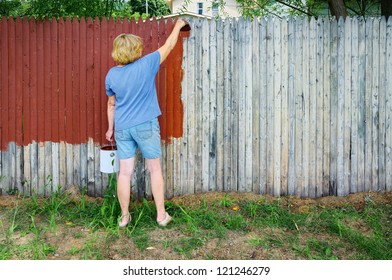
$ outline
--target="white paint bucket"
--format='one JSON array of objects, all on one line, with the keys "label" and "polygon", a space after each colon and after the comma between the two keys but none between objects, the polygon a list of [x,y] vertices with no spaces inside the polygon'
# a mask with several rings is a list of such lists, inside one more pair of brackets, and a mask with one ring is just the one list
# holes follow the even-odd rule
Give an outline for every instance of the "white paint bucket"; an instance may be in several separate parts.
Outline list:
[{"label": "white paint bucket", "polygon": [[103,146],[100,151],[100,171],[104,173],[114,173],[119,171],[119,161],[117,155],[117,148],[114,144],[114,146],[109,145],[111,146]]}]

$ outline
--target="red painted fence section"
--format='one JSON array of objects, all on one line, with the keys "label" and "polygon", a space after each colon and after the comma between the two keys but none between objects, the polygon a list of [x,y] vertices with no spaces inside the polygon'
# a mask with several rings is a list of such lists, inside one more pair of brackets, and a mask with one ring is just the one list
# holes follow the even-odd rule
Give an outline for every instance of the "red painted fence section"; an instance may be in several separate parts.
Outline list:
[{"label": "red painted fence section", "polygon": [[[113,40],[119,33],[133,33],[143,38],[144,54],[154,51],[165,42],[173,27],[172,20],[156,19],[144,21],[104,19],[58,19],[47,20],[20,18],[12,19],[3,17],[0,22],[0,150],[6,150],[8,142],[15,142],[20,146],[27,145],[33,141],[40,142],[48,141],[55,142],[65,141],[70,144],[83,144],[93,137],[95,144],[106,144],[105,133],[107,128],[106,105],[107,99],[104,86],[104,79],[108,69],[114,65],[110,54]],[[156,80],[159,100],[162,113],[160,120],[162,140],[169,141],[173,137],[182,137],[183,106],[181,101],[182,57],[182,39],[180,38],[172,53],[162,65]]]}]

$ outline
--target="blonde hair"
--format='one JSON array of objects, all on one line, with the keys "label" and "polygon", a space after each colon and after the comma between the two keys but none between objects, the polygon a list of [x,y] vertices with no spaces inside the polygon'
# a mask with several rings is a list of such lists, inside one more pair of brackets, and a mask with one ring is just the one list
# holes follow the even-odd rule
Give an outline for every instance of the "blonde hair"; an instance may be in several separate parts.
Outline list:
[{"label": "blonde hair", "polygon": [[142,39],[136,35],[130,34],[123,34],[125,33],[119,35],[114,39],[113,44],[112,57],[114,61],[121,65],[125,65],[131,63],[136,60],[140,58],[142,53]]}]

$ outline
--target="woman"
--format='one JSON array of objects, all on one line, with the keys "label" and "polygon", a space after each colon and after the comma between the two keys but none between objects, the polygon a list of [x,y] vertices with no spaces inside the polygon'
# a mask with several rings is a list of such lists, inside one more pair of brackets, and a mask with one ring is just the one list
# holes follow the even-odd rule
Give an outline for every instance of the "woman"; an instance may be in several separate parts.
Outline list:
[{"label": "woman", "polygon": [[117,152],[120,162],[120,168],[117,185],[117,193],[122,213],[119,223],[120,228],[127,226],[131,219],[129,212],[130,192],[130,183],[135,161],[136,148],[139,148],[144,157],[151,176],[151,187],[157,211],[157,222],[161,227],[169,224],[172,218],[165,210],[164,201],[164,182],[160,160],[161,156],[160,135],[159,123],[157,118],[161,113],[158,103],[155,82],[155,77],[159,69],[160,64],[165,60],[176,44],[179,35],[180,29],[186,25],[185,21],[179,19],[162,47],[142,58],[142,43],[140,37],[130,34],[121,34],[115,38],[113,45],[112,56],[117,65],[108,71],[105,81],[106,92],[108,96],[107,113],[109,126],[105,136],[108,141],[113,141],[113,133],[117,144]]}]

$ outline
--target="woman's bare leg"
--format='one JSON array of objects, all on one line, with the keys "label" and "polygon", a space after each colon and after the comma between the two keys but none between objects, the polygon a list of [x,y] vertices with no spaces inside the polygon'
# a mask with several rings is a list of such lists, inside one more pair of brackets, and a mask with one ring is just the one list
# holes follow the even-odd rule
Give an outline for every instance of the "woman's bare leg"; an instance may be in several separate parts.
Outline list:
[{"label": "woman's bare leg", "polygon": [[[133,170],[134,166],[135,159],[134,157],[129,159],[124,160],[120,160],[120,170],[117,183],[117,194],[123,216],[129,212],[130,194],[130,183]],[[120,221],[123,223],[127,222],[129,218],[130,217],[126,216]]]},{"label": "woman's bare leg", "polygon": [[153,196],[157,211],[157,221],[161,221],[165,219],[166,215],[166,213],[164,203],[164,182],[161,165],[160,161],[160,157],[156,159],[146,159],[147,167],[150,172],[151,182],[151,187]]}]

